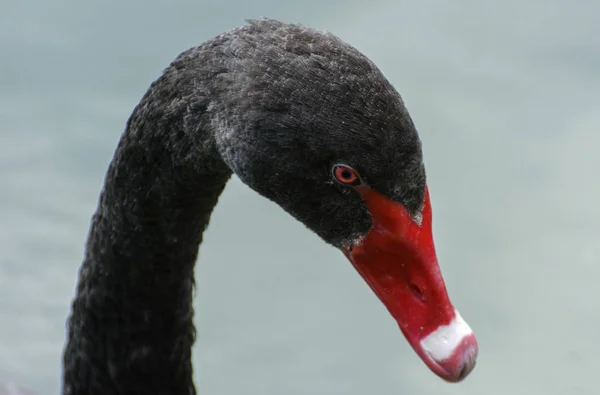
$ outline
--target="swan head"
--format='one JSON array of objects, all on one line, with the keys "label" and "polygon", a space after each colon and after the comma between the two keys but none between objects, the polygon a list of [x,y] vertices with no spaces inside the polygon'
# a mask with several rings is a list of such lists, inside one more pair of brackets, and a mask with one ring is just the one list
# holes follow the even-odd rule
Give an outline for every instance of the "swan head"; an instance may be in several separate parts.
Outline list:
[{"label": "swan head", "polygon": [[401,97],[375,65],[357,50],[330,34],[273,21],[260,21],[220,37],[209,48],[218,55],[213,67],[211,95],[214,99],[207,108],[215,134],[215,144],[224,161],[242,181],[262,195],[275,202],[328,243],[341,250],[387,308],[412,347],[432,371],[447,381],[460,381],[474,368],[478,346],[472,331],[450,302],[437,260],[431,228],[431,206],[427,186],[420,139]]}]

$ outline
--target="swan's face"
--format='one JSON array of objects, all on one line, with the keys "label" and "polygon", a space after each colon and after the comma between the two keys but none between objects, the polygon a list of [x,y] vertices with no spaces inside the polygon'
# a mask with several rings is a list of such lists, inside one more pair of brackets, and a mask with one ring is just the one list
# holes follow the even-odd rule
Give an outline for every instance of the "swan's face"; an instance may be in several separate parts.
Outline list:
[{"label": "swan's face", "polygon": [[477,352],[477,343],[470,329],[450,303],[437,261],[431,230],[431,208],[427,189],[420,141],[415,128],[398,94],[374,65],[358,52],[335,38],[300,29],[283,33],[273,32],[274,38],[266,44],[250,33],[235,36],[228,45],[235,49],[236,56],[223,61],[229,71],[216,77],[216,91],[226,92],[211,107],[219,151],[228,164],[244,183],[279,205],[326,241],[343,252],[386,306],[415,350],[435,373],[449,381],[459,381],[472,370]]},{"label": "swan's face", "polygon": [[419,137],[398,93],[370,61],[356,50],[332,36],[315,35],[312,30],[274,34],[266,44],[264,35],[239,34],[222,44],[225,59],[221,63],[229,70],[213,77],[215,101],[209,106],[219,150],[227,163],[241,180],[263,195],[273,200],[328,242],[339,248],[366,235],[372,225],[371,216],[355,188],[337,182],[332,172],[335,164],[344,164],[356,170],[362,181],[378,192],[403,205],[415,219],[420,215],[425,192],[425,174]]}]

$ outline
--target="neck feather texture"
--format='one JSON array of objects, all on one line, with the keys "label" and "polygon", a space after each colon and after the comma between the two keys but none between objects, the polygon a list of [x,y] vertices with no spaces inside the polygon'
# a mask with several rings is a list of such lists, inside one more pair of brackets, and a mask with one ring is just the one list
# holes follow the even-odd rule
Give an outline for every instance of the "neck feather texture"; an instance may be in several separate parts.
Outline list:
[{"label": "neck feather texture", "polygon": [[196,91],[191,75],[174,63],[150,88],[131,116],[109,168],[96,213],[93,217],[71,314],[68,320],[68,339],[64,352],[63,395],[184,395],[191,395],[196,393],[192,380],[191,348],[195,338],[192,299],[194,280],[194,267],[199,245],[213,209],[231,173],[217,153],[205,111],[208,104]]}]

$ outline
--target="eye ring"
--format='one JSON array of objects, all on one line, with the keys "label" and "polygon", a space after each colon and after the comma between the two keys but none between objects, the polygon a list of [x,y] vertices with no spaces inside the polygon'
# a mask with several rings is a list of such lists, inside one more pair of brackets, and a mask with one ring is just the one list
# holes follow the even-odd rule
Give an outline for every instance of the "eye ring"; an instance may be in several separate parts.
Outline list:
[{"label": "eye ring", "polygon": [[343,185],[354,185],[352,186],[360,185],[362,182],[360,176],[356,170],[349,166],[341,164],[337,164],[333,166],[332,171],[333,178],[338,182]]}]

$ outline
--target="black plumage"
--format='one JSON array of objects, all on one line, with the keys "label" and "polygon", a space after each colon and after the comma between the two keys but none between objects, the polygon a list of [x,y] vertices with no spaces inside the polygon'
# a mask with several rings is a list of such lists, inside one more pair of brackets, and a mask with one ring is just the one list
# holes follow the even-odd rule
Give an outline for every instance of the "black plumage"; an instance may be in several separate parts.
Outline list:
[{"label": "black plumage", "polygon": [[345,243],[363,236],[371,226],[370,216],[357,192],[332,180],[331,167],[338,162],[352,166],[373,189],[404,205],[414,217],[419,215],[426,185],[420,139],[399,95],[375,65],[361,53],[331,34],[265,19],[231,31],[181,54],[151,86],[131,115],[108,170],[96,213],[93,217],[68,326],[68,338],[64,353],[63,395],[195,395],[192,379],[191,349],[195,336],[192,301],[194,266],[202,236],[217,200],[232,172],[260,194],[272,200],[333,246],[340,248]]}]

